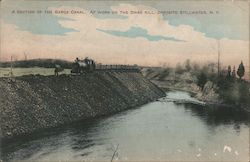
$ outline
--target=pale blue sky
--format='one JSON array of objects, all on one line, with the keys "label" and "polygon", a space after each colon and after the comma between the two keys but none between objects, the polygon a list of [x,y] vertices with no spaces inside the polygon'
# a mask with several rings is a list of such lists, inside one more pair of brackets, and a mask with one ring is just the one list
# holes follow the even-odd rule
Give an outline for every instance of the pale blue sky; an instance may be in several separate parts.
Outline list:
[{"label": "pale blue sky", "polygon": [[[141,4],[149,6],[161,11],[162,10],[195,10],[218,11],[220,14],[206,15],[163,15],[165,20],[169,21],[170,24],[174,26],[183,25],[190,25],[197,31],[204,33],[206,37],[219,39],[224,38],[239,40],[248,40],[248,35],[249,26],[247,22],[249,18],[248,13],[248,2],[239,2],[207,1],[190,1],[186,0],[174,1],[107,1],[62,1],[64,2],[56,1],[9,1],[5,0],[2,4],[1,8],[2,16],[4,22],[17,25],[20,30],[28,31],[35,34],[58,35],[63,35],[68,32],[77,32],[77,30],[63,27],[57,22],[63,19],[52,15],[33,15],[11,14],[11,10],[23,9],[44,10],[50,7],[59,7],[61,6],[78,7],[89,10],[111,10],[111,6],[115,6],[120,4],[129,3],[137,5]],[[96,15],[97,18],[102,19],[126,19],[126,16],[108,15]],[[130,36],[128,31],[128,37],[134,38]]]}]

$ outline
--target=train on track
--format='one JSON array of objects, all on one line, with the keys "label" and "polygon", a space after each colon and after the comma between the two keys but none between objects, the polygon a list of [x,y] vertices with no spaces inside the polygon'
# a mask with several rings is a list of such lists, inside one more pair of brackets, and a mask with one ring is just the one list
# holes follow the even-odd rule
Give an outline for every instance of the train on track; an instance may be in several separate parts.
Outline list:
[{"label": "train on track", "polygon": [[76,59],[74,63],[72,65],[71,73],[76,74],[82,74],[88,72],[92,72],[96,69],[96,65],[95,61],[86,57],[85,59],[81,60],[77,58]]},{"label": "train on track", "polygon": [[[87,57],[85,59],[81,59],[77,58],[75,60],[72,64],[71,69],[71,74],[76,75],[81,75],[87,73],[91,73],[95,71],[101,71],[105,72],[114,71],[122,72],[127,71],[134,71],[139,72],[140,70],[138,66],[136,65],[108,65],[96,64],[96,62],[94,60]],[[61,65],[56,65],[55,68],[55,75],[58,76],[59,74],[59,72],[61,72],[65,69],[60,66]]]}]

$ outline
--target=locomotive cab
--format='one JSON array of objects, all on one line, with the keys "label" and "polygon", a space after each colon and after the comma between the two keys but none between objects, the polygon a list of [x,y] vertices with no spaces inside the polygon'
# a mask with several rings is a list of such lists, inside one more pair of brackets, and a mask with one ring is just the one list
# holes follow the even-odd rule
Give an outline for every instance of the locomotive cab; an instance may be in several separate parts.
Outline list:
[{"label": "locomotive cab", "polygon": [[80,74],[82,74],[88,72],[93,72],[95,69],[95,64],[94,60],[90,59],[86,57],[85,59],[81,60],[77,58],[76,59],[72,66],[72,68],[71,73]]}]

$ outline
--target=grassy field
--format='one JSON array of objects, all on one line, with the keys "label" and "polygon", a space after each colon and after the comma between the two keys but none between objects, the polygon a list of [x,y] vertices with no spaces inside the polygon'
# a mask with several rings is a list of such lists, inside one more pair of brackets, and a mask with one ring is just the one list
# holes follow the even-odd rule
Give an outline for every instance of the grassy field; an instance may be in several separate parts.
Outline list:
[{"label": "grassy field", "polygon": [[[13,68],[12,71],[13,75],[11,76],[20,76],[33,74],[34,75],[38,74],[43,75],[54,75],[54,68],[44,68],[38,67],[35,67],[31,68]],[[11,75],[11,68],[0,68],[0,77],[10,77]],[[70,74],[70,69],[65,69],[65,70],[59,73],[60,74]]]}]

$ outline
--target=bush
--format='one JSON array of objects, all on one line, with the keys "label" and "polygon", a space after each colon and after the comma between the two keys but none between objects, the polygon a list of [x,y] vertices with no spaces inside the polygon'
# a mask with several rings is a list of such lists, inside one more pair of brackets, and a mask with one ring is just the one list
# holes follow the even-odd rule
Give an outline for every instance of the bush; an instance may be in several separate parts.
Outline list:
[{"label": "bush", "polygon": [[186,71],[189,71],[187,72],[191,71],[192,67],[191,66],[190,60],[188,59],[187,59],[184,64]]},{"label": "bush", "polygon": [[218,82],[219,92],[220,96],[226,103],[236,105],[250,105],[250,99],[249,101],[250,95],[249,91],[250,85],[250,84],[245,81],[238,79],[240,80],[228,80],[224,78],[220,77]]},{"label": "bush", "polygon": [[237,76],[238,75],[241,80],[244,75],[245,73],[245,68],[243,64],[243,63],[242,61],[238,68],[237,72]]},{"label": "bush", "polygon": [[185,70],[181,65],[179,62],[176,66],[175,71],[175,73],[179,74],[183,74],[185,71]]},{"label": "bush", "polygon": [[206,73],[203,71],[202,71],[198,74],[197,78],[198,82],[197,81],[197,85],[203,89],[205,85],[208,80]]},{"label": "bush", "polygon": [[170,72],[171,72],[171,68],[168,67],[166,68],[161,72],[159,76],[159,80],[162,80],[160,81],[164,80],[165,77],[169,76]]}]

